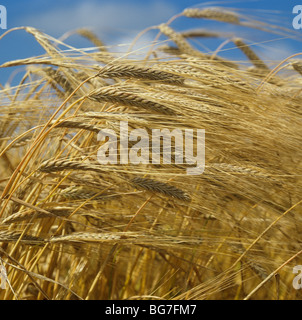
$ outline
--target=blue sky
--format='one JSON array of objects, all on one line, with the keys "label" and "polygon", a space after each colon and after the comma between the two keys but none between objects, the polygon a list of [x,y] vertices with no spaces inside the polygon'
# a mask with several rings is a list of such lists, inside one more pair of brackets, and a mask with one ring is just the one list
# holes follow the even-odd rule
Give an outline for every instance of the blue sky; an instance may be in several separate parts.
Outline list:
[{"label": "blue sky", "polygon": [[[233,1],[220,1],[158,0],[84,0],[9,0],[0,0],[0,4],[5,6],[7,10],[7,17],[8,29],[20,26],[33,26],[54,37],[59,37],[66,32],[82,27],[88,27],[98,35],[106,44],[129,43],[138,32],[147,27],[165,22],[172,16],[191,6],[205,5],[222,6],[244,9],[243,13],[257,15],[266,10],[273,14],[278,11],[278,23],[291,29],[293,16],[292,11],[294,5],[299,4],[298,0],[285,0]],[[32,36],[23,31],[16,31],[3,38],[0,42],[0,64],[7,61],[40,55],[45,52],[35,41]],[[276,55],[276,59],[284,57],[288,54],[299,52],[301,43],[281,40],[273,43],[274,49],[280,49]],[[176,29],[181,30],[194,28],[204,28],[201,21],[186,19],[181,18],[171,25]],[[90,47],[92,44],[76,35],[68,39],[68,43],[77,47]],[[0,69],[0,83],[4,84],[8,79],[12,79],[11,72],[16,78],[16,72],[14,68]],[[151,40],[154,35],[150,34],[141,39],[147,42]],[[0,35],[5,31],[0,30]]]}]

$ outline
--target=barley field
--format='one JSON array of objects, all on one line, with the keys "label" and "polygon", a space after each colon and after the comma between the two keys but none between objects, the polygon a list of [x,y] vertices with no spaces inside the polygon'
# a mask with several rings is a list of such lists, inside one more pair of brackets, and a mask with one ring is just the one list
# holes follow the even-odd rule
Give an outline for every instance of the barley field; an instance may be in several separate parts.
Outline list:
[{"label": "barley field", "polygon": [[[240,35],[239,30],[298,40],[294,32],[239,10],[214,7],[187,9],[167,22],[143,31],[133,41],[133,46],[144,33],[154,29],[159,33],[142,52],[130,46],[124,53],[116,52],[89,30],[79,29],[75,33],[90,40],[97,50],[91,51],[71,47],[66,39],[56,39],[32,27],[23,27],[3,33],[0,38],[9,37],[11,32],[24,32],[33,36],[46,52],[43,56],[5,62],[0,68],[19,67],[27,69],[19,85],[1,85],[0,152],[0,261],[7,271],[6,290],[0,290],[0,300],[112,300],[133,300],[152,299],[183,300],[302,299],[301,291],[293,289],[293,267],[301,264],[302,220],[301,215],[302,159],[302,113],[301,108],[302,66],[301,53],[295,52],[285,60],[263,59],[258,52],[261,40],[253,45]],[[118,133],[121,121],[128,123],[129,130],[142,129],[149,133],[154,129],[205,130],[205,169],[202,174],[190,175],[186,172],[193,164],[173,162],[177,154],[172,147],[172,163],[132,163],[100,164],[97,157],[98,151],[106,142],[99,141],[98,134],[101,129],[111,129]],[[172,26],[177,19],[195,20],[196,29],[178,31]],[[218,42],[217,50],[209,52],[197,45],[210,38]],[[202,28],[205,21],[215,26],[220,25],[220,32]],[[231,26],[232,32],[225,34],[223,26]],[[129,152],[136,142],[129,141]]]}]

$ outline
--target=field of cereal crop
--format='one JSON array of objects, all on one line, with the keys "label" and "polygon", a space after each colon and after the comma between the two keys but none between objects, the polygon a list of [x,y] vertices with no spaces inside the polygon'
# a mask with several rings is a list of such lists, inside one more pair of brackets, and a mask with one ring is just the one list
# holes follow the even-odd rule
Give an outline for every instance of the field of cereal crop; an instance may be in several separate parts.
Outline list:
[{"label": "field of cereal crop", "polygon": [[[187,9],[167,22],[151,28],[159,33],[144,53],[134,52],[115,53],[87,29],[76,30],[79,35],[91,41],[96,50],[89,51],[73,48],[33,27],[25,27],[7,31],[0,36],[0,42],[14,32],[29,33],[46,52],[43,56],[5,62],[0,68],[25,67],[26,71],[19,85],[1,85],[0,152],[0,260],[7,273],[6,290],[0,290],[0,300],[29,299],[39,300],[102,299],[267,299],[301,299],[301,293],[293,288],[293,267],[299,264],[302,238],[301,198],[302,176],[302,111],[301,106],[302,64],[298,51],[283,61],[260,59],[258,43],[252,44],[238,35],[242,29],[270,36],[280,36],[298,40],[294,32],[249,16],[247,12],[216,7]],[[186,150],[185,139],[176,147],[176,136],[172,141],[170,162],[164,157],[169,144],[161,141],[162,151],[149,150],[155,129],[181,132],[205,129],[205,163],[201,174],[188,174],[198,161],[197,143],[193,144],[192,161],[178,161],[180,152]],[[172,24],[178,19],[193,19],[196,27],[189,30],[175,30]],[[203,21],[232,27],[233,33],[219,32],[203,28]],[[136,132],[129,139],[122,155],[119,143],[122,138],[121,123],[128,125],[127,132]],[[208,52],[195,45],[209,38],[217,39],[217,51]],[[98,133],[105,129],[116,134],[117,142],[101,139]],[[100,155],[108,156],[108,164],[99,162]],[[224,48],[226,44],[233,44],[226,58]],[[159,163],[151,160],[158,155]],[[138,41],[142,33],[133,41]]]}]

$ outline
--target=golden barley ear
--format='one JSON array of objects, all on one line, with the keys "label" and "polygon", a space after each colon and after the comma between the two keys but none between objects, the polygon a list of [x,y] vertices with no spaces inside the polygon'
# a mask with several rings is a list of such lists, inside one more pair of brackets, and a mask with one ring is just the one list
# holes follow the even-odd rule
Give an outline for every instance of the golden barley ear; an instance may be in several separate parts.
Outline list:
[{"label": "golden barley ear", "polygon": [[[101,127],[90,124],[84,123],[79,121],[69,120],[65,120],[56,124],[55,123],[55,127],[62,128],[68,128],[81,129],[94,132],[97,133],[99,133],[102,128]],[[54,124],[54,122],[52,122],[48,125],[50,126]]]},{"label": "golden barley ear", "polygon": [[225,37],[228,35],[219,32],[215,32],[205,29],[191,29],[193,30],[188,30],[180,32],[181,35],[185,38],[216,38]]},{"label": "golden barley ear", "polygon": [[51,160],[47,160],[42,163],[39,169],[42,172],[47,172],[47,173],[60,171],[67,170],[77,170],[88,171],[92,171],[100,173],[104,173],[110,169],[103,167],[105,166],[90,164],[74,161],[66,160],[68,159],[53,160],[49,159]]},{"label": "golden barley ear", "polygon": [[137,177],[133,179],[132,178],[131,182],[134,186],[145,189],[146,190],[157,193],[160,193],[170,197],[185,201],[189,201],[192,199],[191,198],[187,193],[180,189],[174,186],[170,185],[166,183],[151,179]]},{"label": "golden barley ear", "polygon": [[178,85],[182,85],[184,81],[184,78],[172,73],[167,72],[157,69],[149,67],[132,65],[130,64],[120,64],[117,63],[113,64],[109,64],[104,67],[99,71],[98,76],[109,78],[132,78],[148,80],[165,83]]},{"label": "golden barley ear", "polygon": [[88,39],[90,41],[97,47],[101,50],[99,51],[107,51],[105,44],[97,37],[95,33],[90,30],[85,28],[80,28],[82,29],[77,29],[76,32],[83,37]]},{"label": "golden barley ear", "polygon": [[240,20],[237,14],[233,12],[222,9],[212,8],[201,9],[197,8],[188,8],[183,11],[183,15],[190,18],[197,18],[210,19],[218,21],[223,22],[234,24],[240,24]]},{"label": "golden barley ear", "polygon": [[47,240],[40,237],[39,237],[28,235],[26,234],[22,235],[22,232],[13,231],[3,230],[5,231],[0,231],[0,242],[5,242],[3,243],[10,242],[16,242],[20,239],[21,243],[23,243],[27,245],[43,245],[46,241]]},{"label": "golden barley ear", "polygon": [[81,188],[77,187],[69,187],[59,194],[63,197],[70,200],[84,200],[91,199],[94,201],[98,200],[102,201],[107,200],[111,200],[115,198],[120,197],[119,196],[115,194],[111,195],[107,193],[99,192],[91,191],[93,190],[84,187]]},{"label": "golden barley ear", "polygon": [[119,103],[126,106],[132,106],[144,109],[152,112],[152,111],[168,115],[172,115],[175,114],[172,109],[165,105],[134,93],[124,90],[119,87],[110,86],[94,90],[87,96],[90,99],[98,102],[102,102],[107,101],[105,102]]},{"label": "golden barley ear", "polygon": [[300,61],[296,61],[292,63],[292,65],[295,71],[296,71],[302,75],[302,62]]},{"label": "golden barley ear", "polygon": [[81,232],[75,232],[68,235],[60,236],[55,236],[51,238],[50,239],[50,243],[59,243],[86,242],[94,242],[98,243],[105,242],[120,242],[123,238],[121,235],[112,233],[103,233]]},{"label": "golden barley ear", "polygon": [[171,27],[166,24],[162,24],[159,26],[159,30],[165,35],[171,39],[177,46],[179,50],[183,53],[191,55],[196,56],[204,57],[205,55],[200,52],[192,47],[181,34],[172,29]]},{"label": "golden barley ear", "polygon": [[256,53],[252,50],[250,46],[245,43],[244,42],[243,40],[239,38],[236,38],[232,40],[238,48],[245,54],[254,65],[257,68],[269,71],[269,69],[267,66]]},{"label": "golden barley ear", "polygon": [[45,212],[40,211],[24,210],[15,213],[9,216],[2,221],[3,224],[7,224],[34,219],[32,220],[39,219],[47,218],[60,217],[65,217],[71,214],[72,212],[72,207],[53,207],[49,210],[44,210]]},{"label": "golden barley ear", "polygon": [[23,147],[24,146],[28,145],[29,143],[32,139],[33,138],[32,135],[28,135],[24,137],[19,139],[13,144],[11,145],[10,149]]},{"label": "golden barley ear", "polygon": [[61,71],[53,69],[52,67],[46,67],[48,68],[44,68],[43,70],[51,80],[51,83],[54,88],[58,90],[60,90],[59,88],[55,86],[55,84],[60,86],[61,87],[62,87],[65,92],[65,93],[70,94],[74,89],[71,84]]}]

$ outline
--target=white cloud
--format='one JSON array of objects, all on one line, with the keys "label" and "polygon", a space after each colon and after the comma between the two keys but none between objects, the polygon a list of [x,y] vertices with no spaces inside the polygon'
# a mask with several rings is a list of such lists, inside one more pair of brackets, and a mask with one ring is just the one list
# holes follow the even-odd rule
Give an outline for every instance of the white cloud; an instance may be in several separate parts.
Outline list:
[{"label": "white cloud", "polygon": [[125,35],[131,33],[136,33],[147,27],[167,21],[172,16],[177,13],[177,9],[173,4],[160,1],[146,4],[142,1],[136,4],[132,3],[130,4],[125,1],[117,2],[113,1],[101,3],[93,0],[74,4],[67,8],[63,6],[57,7],[52,10],[41,13],[39,16],[33,15],[26,16],[19,23],[23,25],[27,25],[35,27],[53,36],[59,36],[66,32],[83,27],[87,27],[94,31],[101,37],[108,37],[123,33]]}]

